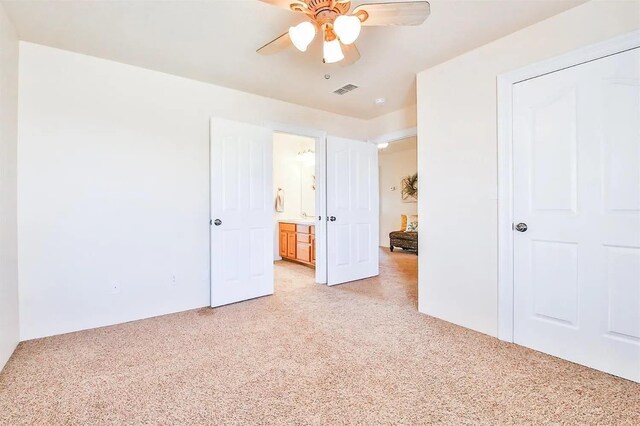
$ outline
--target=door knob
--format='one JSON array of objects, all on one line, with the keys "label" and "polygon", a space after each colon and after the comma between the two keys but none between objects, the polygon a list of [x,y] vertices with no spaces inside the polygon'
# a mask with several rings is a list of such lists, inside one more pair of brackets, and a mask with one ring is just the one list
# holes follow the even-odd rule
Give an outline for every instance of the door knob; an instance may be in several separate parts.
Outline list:
[{"label": "door knob", "polygon": [[219,226],[223,223],[222,222],[220,219],[215,219],[214,224],[214,225]]},{"label": "door knob", "polygon": [[525,223],[519,223],[515,226],[515,230],[519,232],[526,232],[528,228],[527,224]]},{"label": "door knob", "polygon": [[334,216],[330,216],[329,220],[332,221],[332,222],[336,220],[336,217]]}]

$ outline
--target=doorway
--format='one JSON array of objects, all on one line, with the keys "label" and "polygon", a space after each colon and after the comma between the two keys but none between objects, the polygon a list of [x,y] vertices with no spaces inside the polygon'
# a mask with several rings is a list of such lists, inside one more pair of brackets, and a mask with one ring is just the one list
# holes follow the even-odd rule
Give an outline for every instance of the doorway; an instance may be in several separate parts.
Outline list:
[{"label": "doorway", "polygon": [[500,338],[635,381],[640,381],[640,156],[640,138],[637,131],[640,124],[640,37],[622,38],[502,77],[501,86],[501,184],[499,328]]},{"label": "doorway", "polygon": [[404,292],[411,298],[417,310],[417,292],[418,282],[417,278],[419,246],[418,245],[419,225],[417,204],[418,192],[417,137],[414,135],[387,142],[378,143],[379,170],[380,216],[380,238],[379,242],[380,250],[380,263],[381,273],[389,276],[398,277],[397,281],[403,283],[405,287]]},{"label": "doorway", "polygon": [[[284,255],[290,260],[315,268],[316,283],[333,285],[375,276],[378,272],[378,175],[376,146],[370,142],[327,136],[323,133],[280,126],[261,126],[212,117],[210,132],[210,218],[211,306],[215,307],[272,294],[274,290],[274,260]],[[298,139],[295,148],[295,177],[300,185],[288,195],[284,184],[274,183],[274,132],[277,138]],[[286,212],[290,194],[297,200],[287,219],[276,215]],[[307,186],[315,186],[315,197],[312,191],[301,192]],[[277,164],[279,174],[283,165]]]},{"label": "doorway", "polygon": [[418,254],[418,236],[419,226],[417,205],[418,191],[417,148],[417,138],[413,136],[390,143],[385,143],[378,145],[380,185],[380,247],[386,248],[390,251]]},{"label": "doorway", "polygon": [[316,138],[281,132],[273,132],[273,185],[274,215],[274,261],[277,267],[288,267],[285,262],[292,262],[306,267],[315,270],[317,259],[325,254],[321,251],[318,256],[316,242],[317,228],[316,223],[321,215],[317,214],[316,203],[318,197],[316,173]]}]

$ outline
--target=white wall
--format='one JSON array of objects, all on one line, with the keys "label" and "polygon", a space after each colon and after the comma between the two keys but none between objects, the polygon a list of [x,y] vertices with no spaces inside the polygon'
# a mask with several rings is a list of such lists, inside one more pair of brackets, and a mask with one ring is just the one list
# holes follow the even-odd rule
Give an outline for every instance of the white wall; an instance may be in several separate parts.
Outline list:
[{"label": "white wall", "polygon": [[376,131],[362,121],[140,68],[29,43],[21,42],[18,168],[18,218],[20,294],[20,334],[22,340],[138,319],[208,305],[209,296],[209,162],[208,122],[210,115],[256,123],[275,122],[327,131],[332,134],[361,139]]},{"label": "white wall", "polygon": [[370,135],[374,137],[393,133],[399,130],[403,130],[417,127],[417,107],[413,105],[396,111],[380,116],[369,121],[369,127],[375,131]]},{"label": "white wall", "polygon": [[[393,142],[387,149],[379,151],[379,177],[380,199],[380,222],[379,226],[380,246],[389,247],[389,233],[400,229],[401,221],[400,214],[417,214],[417,202],[408,203],[402,201],[401,192],[401,182],[404,177],[415,173],[417,169],[417,141],[414,137],[407,140]],[[396,190],[390,190],[393,186]]]},{"label": "white wall", "polygon": [[18,293],[17,238],[17,178],[16,174],[17,156],[17,119],[18,97],[18,42],[16,32],[6,16],[2,3],[0,6],[0,371],[12,354],[19,340]]},{"label": "white wall", "polygon": [[[279,251],[279,228],[278,221],[284,219],[298,219],[302,218],[302,197],[303,167],[300,161],[297,160],[297,154],[308,149],[315,150],[315,139],[301,136],[281,133],[275,133],[273,140],[273,181],[274,219],[274,260],[280,260]],[[284,212],[275,212],[275,200],[278,188],[283,188],[285,195]],[[313,218],[315,212],[309,212]]]},{"label": "white wall", "polygon": [[493,336],[497,335],[497,187],[496,78],[498,74],[533,63],[640,28],[640,2],[592,1],[522,30],[420,73],[418,77],[418,124],[420,189],[419,212],[421,223],[419,242],[423,255],[419,259],[419,311]]}]

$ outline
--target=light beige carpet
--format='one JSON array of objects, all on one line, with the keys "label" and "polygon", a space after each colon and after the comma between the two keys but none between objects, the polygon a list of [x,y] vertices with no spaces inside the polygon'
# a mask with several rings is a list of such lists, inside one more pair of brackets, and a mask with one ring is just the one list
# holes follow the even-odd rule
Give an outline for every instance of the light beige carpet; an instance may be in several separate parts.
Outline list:
[{"label": "light beige carpet", "polygon": [[381,277],[331,288],[313,284],[312,270],[289,263],[276,265],[276,295],[221,308],[199,310],[22,343],[0,376],[0,424],[436,424],[640,424],[640,385],[492,338],[418,313],[416,298],[416,255],[382,251]]}]

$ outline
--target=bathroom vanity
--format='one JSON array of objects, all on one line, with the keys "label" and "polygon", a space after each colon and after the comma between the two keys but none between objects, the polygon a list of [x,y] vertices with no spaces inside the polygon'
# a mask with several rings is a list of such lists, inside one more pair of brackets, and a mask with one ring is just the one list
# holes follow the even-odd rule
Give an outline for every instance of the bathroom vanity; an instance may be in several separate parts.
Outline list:
[{"label": "bathroom vanity", "polygon": [[280,220],[279,223],[279,254],[283,259],[304,264],[308,266],[315,267],[315,226],[313,221]]}]

